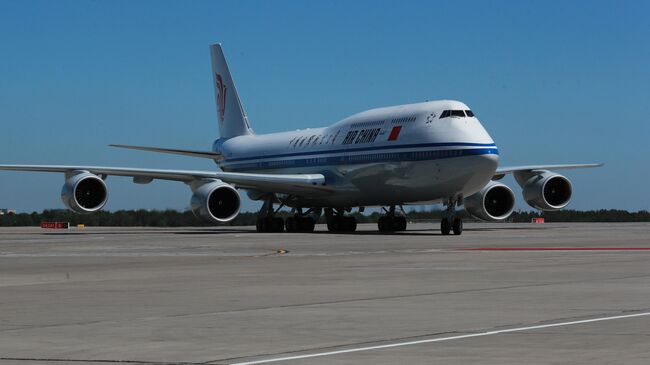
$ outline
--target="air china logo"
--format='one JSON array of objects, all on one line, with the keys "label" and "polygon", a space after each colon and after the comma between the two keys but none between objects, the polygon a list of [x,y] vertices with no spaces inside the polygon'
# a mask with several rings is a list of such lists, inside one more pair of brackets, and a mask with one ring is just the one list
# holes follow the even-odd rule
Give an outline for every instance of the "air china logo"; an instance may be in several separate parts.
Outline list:
[{"label": "air china logo", "polygon": [[225,114],[226,98],[227,88],[222,79],[221,75],[215,73],[216,85],[218,91],[217,100],[217,105],[218,109],[219,121],[223,123],[224,122]]}]

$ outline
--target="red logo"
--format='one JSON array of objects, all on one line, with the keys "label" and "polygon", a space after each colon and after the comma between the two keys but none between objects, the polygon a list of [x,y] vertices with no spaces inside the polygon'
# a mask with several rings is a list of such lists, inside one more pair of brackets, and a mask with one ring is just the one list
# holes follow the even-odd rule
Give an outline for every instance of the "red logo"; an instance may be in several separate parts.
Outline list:
[{"label": "red logo", "polygon": [[215,73],[216,85],[218,91],[217,100],[218,113],[220,122],[223,122],[225,116],[226,96],[227,88],[222,79],[221,75]]},{"label": "red logo", "polygon": [[400,126],[396,126],[394,127],[393,127],[388,138],[388,141],[393,141],[397,140],[398,137],[402,127]]}]

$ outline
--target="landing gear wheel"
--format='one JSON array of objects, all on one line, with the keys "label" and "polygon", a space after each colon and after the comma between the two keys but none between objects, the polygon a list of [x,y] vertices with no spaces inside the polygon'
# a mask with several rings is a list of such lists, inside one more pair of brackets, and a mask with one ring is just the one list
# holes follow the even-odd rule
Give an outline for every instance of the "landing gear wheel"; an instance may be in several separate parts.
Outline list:
[{"label": "landing gear wheel", "polygon": [[357,225],[357,223],[356,218],[352,217],[344,217],[344,231],[351,232],[352,232],[356,231]]},{"label": "landing gear wheel", "polygon": [[336,216],[332,216],[327,222],[328,231],[333,233],[338,232],[354,232],[357,227],[357,222],[354,217]]},{"label": "landing gear wheel", "polygon": [[395,217],[394,222],[394,226],[396,231],[406,231],[407,224],[406,217],[402,216],[398,216],[400,217]]},{"label": "landing gear wheel", "polygon": [[327,220],[327,228],[329,232],[335,233],[339,231],[340,221],[339,217],[331,217],[333,218]]},{"label": "landing gear wheel", "polygon": [[258,218],[256,222],[256,231],[261,233],[262,232],[266,232],[267,230],[267,220],[263,218]]},{"label": "landing gear wheel", "polygon": [[314,218],[302,216],[304,217],[297,216],[293,216],[295,217],[290,217],[286,219],[285,226],[287,232],[313,232],[315,227],[315,223],[313,219]]},{"label": "landing gear wheel", "polygon": [[442,235],[449,235],[451,230],[451,226],[448,218],[443,218],[441,221],[441,231]]},{"label": "landing gear wheel", "polygon": [[285,221],[285,226],[286,232],[296,232],[297,230],[297,224],[296,219],[293,217],[288,217]]},{"label": "landing gear wheel", "polygon": [[315,227],[315,222],[313,218],[309,217],[304,217],[300,220],[301,222],[299,226],[300,227],[300,231],[309,233],[314,231]]},{"label": "landing gear wheel", "polygon": [[399,230],[399,223],[396,219],[396,217],[385,216],[381,216],[378,221],[378,227],[379,231],[384,232],[393,232]]},{"label": "landing gear wheel", "polygon": [[[405,216],[400,216],[396,215],[396,205],[391,205],[388,210],[384,208],[386,214],[380,217],[378,221],[378,229],[382,232],[386,232],[405,231],[407,226],[407,221]],[[404,212],[403,208],[399,208],[403,211]]]},{"label": "landing gear wheel", "polygon": [[388,217],[382,216],[378,218],[378,230],[381,232],[391,231],[393,229],[390,229],[392,225],[389,219],[386,218]]},{"label": "landing gear wheel", "polygon": [[395,226],[395,222],[393,218],[389,216],[381,216],[378,221],[378,227],[379,231],[384,232],[392,232],[396,230]]},{"label": "landing gear wheel", "polygon": [[452,228],[454,235],[461,235],[463,230],[463,222],[461,218],[457,217],[453,220]]},{"label": "landing gear wheel", "polygon": [[278,217],[273,217],[275,218],[271,218],[271,228],[272,226],[271,232],[284,232],[284,222],[282,218]]},{"label": "landing gear wheel", "polygon": [[284,232],[284,222],[282,218],[278,217],[266,217],[264,218],[258,218],[256,222],[256,228],[257,232]]}]

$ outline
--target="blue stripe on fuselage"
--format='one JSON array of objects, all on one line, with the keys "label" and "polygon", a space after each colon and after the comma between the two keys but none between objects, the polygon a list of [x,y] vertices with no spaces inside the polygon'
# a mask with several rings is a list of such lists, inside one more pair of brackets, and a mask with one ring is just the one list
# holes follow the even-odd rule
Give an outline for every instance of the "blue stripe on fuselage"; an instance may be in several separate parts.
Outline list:
[{"label": "blue stripe on fuselage", "polygon": [[260,156],[256,156],[236,158],[229,158],[223,161],[226,162],[233,162],[263,159],[278,158],[303,156],[342,153],[351,153],[376,150],[400,149],[407,148],[445,147],[493,147],[497,148],[495,143],[479,143],[457,142],[447,142],[445,143],[433,143],[411,144],[400,144],[390,145],[374,146],[355,148],[329,150],[309,151]]},{"label": "blue stripe on fuselage", "polygon": [[[499,155],[498,150],[494,144],[487,144],[493,146],[492,148],[476,148],[433,150],[427,150],[400,152],[387,152],[385,148],[378,150],[373,153],[352,155],[346,154],[352,152],[357,152],[362,149],[350,150],[342,150],[348,153],[338,156],[317,157],[298,159],[286,159],[286,157],[294,157],[295,155],[286,156],[282,159],[268,160],[280,155],[249,158],[245,159],[264,159],[263,161],[255,162],[228,163],[232,161],[240,161],[243,159],[235,159],[222,161],[223,168],[228,171],[241,171],[294,168],[301,167],[360,164],[390,162],[435,160],[467,156],[488,155]],[[390,146],[391,149],[398,148],[407,148],[415,146],[421,147],[421,145],[404,145],[400,146]],[[322,151],[329,154],[336,153],[335,151]],[[465,145],[456,143],[454,146]],[[315,153],[307,153],[307,155],[312,155]],[[440,143],[435,145],[440,148]]]}]

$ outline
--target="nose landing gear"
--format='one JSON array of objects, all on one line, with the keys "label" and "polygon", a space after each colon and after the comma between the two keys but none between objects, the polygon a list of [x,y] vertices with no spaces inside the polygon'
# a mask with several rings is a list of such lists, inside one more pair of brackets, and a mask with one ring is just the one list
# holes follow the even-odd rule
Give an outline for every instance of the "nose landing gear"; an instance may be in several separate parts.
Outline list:
[{"label": "nose landing gear", "polygon": [[456,216],[456,207],[457,201],[452,198],[449,198],[444,215],[441,221],[441,231],[442,235],[449,235],[452,231],[454,235],[461,235],[463,230],[463,222],[461,217]]}]

